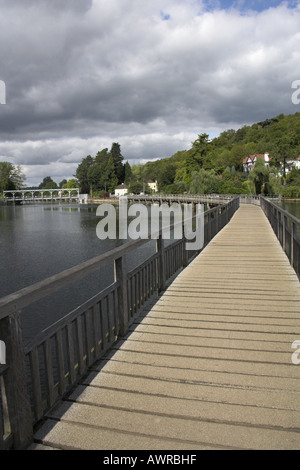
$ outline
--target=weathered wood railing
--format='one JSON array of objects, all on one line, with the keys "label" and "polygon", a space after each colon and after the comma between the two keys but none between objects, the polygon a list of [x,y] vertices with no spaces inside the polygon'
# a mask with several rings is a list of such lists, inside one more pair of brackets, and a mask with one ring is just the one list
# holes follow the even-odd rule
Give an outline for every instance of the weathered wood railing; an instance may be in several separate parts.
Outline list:
[{"label": "weathered wood railing", "polygon": [[224,204],[237,196],[233,195],[209,194],[200,195],[194,194],[167,194],[156,193],[152,194],[127,195],[128,201],[138,201],[148,203],[146,202],[171,203],[175,202],[182,203],[189,203],[193,202],[198,203],[205,203],[205,202],[213,204]]},{"label": "weathered wood railing", "polygon": [[273,202],[263,197],[260,197],[261,206],[273,229],[279,241],[291,264],[300,279],[300,220],[283,209]]},{"label": "weathered wood railing", "polygon": [[[131,241],[113,250],[12,294],[0,299],[0,338],[6,345],[6,365],[0,365],[0,448],[20,449],[25,448],[32,441],[33,427],[57,401],[65,395],[84,375],[92,364],[103,356],[117,338],[126,334],[129,326],[147,300],[156,293],[164,289],[168,280],[187,264],[196,253],[185,251],[186,240],[183,238],[165,247],[161,231],[156,242],[156,252],[142,264],[128,273],[126,271],[126,256],[150,240],[140,239]],[[34,338],[33,342],[24,348],[22,336],[21,309],[46,296],[99,269],[110,263],[114,263],[114,282],[106,288]],[[239,206],[239,199],[235,198],[225,204],[205,212],[204,217],[204,246],[225,226]]]}]

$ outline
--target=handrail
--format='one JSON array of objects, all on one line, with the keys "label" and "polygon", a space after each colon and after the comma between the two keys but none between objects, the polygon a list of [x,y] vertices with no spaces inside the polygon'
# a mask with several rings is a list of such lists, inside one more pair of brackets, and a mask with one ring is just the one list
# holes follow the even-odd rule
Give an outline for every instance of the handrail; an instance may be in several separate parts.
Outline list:
[{"label": "handrail", "polygon": [[[166,282],[179,272],[191,260],[195,253],[186,251],[184,237],[165,248],[162,228],[157,235],[155,255],[152,255],[139,266],[127,273],[125,255],[148,242],[150,238],[130,241],[110,251],[0,299],[0,337],[6,344],[7,365],[0,368],[0,448],[11,446],[16,449],[26,448],[32,440],[33,425],[43,418],[44,414],[78,382],[93,363],[101,358],[118,338],[124,336],[128,331],[128,327],[148,299],[166,287]],[[113,283],[41,333],[24,349],[21,324],[21,309],[110,263],[114,263],[115,274]],[[227,224],[239,206],[239,198],[237,197],[227,202],[205,212],[204,235],[204,246]],[[9,417],[9,438],[4,440],[3,433],[8,428],[1,413],[4,408]],[[3,395],[8,399],[6,404],[2,399]]]},{"label": "handrail", "polygon": [[275,234],[279,241],[291,264],[300,279],[300,220],[276,204],[265,197],[260,198],[262,208],[272,227]]},{"label": "handrail", "polygon": [[103,254],[86,261],[74,267],[65,270],[60,273],[56,274],[34,284],[19,290],[0,299],[0,320],[4,318],[12,312],[17,311],[48,295],[53,293],[100,268],[117,259],[148,242],[150,240],[140,239],[131,241],[112,250]]}]

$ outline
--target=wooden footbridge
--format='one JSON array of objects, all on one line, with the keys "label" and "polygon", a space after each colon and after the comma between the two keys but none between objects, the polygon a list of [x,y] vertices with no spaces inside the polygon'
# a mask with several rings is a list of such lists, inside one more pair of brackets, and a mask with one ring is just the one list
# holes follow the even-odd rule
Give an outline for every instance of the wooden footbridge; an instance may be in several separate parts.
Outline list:
[{"label": "wooden footbridge", "polygon": [[[300,342],[300,305],[298,221],[263,198],[260,206],[242,203],[229,214],[221,229],[209,234],[208,225],[213,222],[206,221],[205,237],[211,236],[211,241],[204,248],[157,298],[149,296],[138,316],[132,316],[126,335],[111,342],[98,362],[91,358],[91,344],[84,364],[79,360],[76,370],[82,368],[80,379],[60,400],[52,401],[43,413],[43,400],[35,379],[33,387],[35,417],[46,418],[35,429],[30,449],[181,450],[226,449],[300,449],[300,350],[298,357],[296,340]],[[37,354],[33,348],[28,352],[32,368],[36,367]],[[43,347],[46,352],[52,335],[59,346],[57,332],[52,331]],[[57,388],[62,389],[64,380],[72,374],[63,374],[61,369]],[[113,339],[110,334],[97,343],[100,348]],[[137,304],[137,297],[132,293],[126,305]],[[81,312],[86,315],[89,305]]]}]

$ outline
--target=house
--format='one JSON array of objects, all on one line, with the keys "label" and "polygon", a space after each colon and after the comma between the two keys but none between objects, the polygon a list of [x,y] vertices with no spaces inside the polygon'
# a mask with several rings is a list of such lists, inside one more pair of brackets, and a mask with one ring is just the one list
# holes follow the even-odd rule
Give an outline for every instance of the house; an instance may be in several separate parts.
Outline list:
[{"label": "house", "polygon": [[150,180],[148,181],[147,182],[148,186],[150,187],[151,191],[156,192],[158,192],[158,188],[157,181]]},{"label": "house", "polygon": [[[285,172],[288,173],[294,168],[296,169],[300,169],[300,156],[294,159],[291,159],[287,158],[285,162]],[[282,166],[283,168],[283,163]]]},{"label": "house", "polygon": [[[250,172],[253,168],[258,157],[262,157],[264,161],[266,166],[268,166],[272,158],[268,153],[264,153],[266,154],[260,154],[250,155],[247,157],[243,159],[243,171],[246,173],[250,173]],[[289,173],[293,168],[298,169],[300,169],[300,156],[296,157],[298,158],[286,158],[285,161],[285,165],[282,161],[281,164],[281,170],[283,171],[284,165],[285,167],[285,173]]]},{"label": "house", "polygon": [[269,156],[269,153],[264,153],[266,154],[258,154],[250,155],[247,157],[243,159],[243,171],[247,173],[249,173],[253,168],[256,162],[257,158],[261,157],[264,161],[266,166],[268,166],[272,157]]},{"label": "house", "polygon": [[123,183],[119,185],[115,188],[115,196],[120,197],[120,196],[124,196],[128,191],[128,186]]}]

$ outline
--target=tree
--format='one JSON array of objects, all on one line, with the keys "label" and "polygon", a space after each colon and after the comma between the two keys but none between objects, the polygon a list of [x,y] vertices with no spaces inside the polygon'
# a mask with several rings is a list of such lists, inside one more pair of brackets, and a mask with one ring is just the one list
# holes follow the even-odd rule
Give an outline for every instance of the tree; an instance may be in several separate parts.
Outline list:
[{"label": "tree", "polygon": [[65,185],[64,184],[64,188],[70,189],[73,188],[78,188],[78,182],[77,180],[73,178],[74,179],[69,179]]},{"label": "tree", "polygon": [[171,161],[167,159],[165,159],[160,166],[160,171],[157,180],[159,189],[163,188],[168,185],[173,184],[175,178],[176,172],[176,165]]},{"label": "tree", "polygon": [[124,170],[124,166],[122,162],[123,161],[123,157],[121,153],[120,143],[113,143],[111,148],[110,155],[112,159],[114,166],[115,174],[117,178],[119,184],[123,182],[124,182],[125,173]]},{"label": "tree", "polygon": [[38,188],[41,189],[57,189],[58,187],[57,183],[53,181],[53,179],[49,176],[48,176],[44,178],[42,182],[39,186]]},{"label": "tree", "polygon": [[89,168],[93,165],[94,161],[95,160],[89,154],[87,157],[83,158],[81,163],[78,165],[75,176],[79,183],[81,190],[82,193],[89,193],[90,190],[88,178],[88,172]]},{"label": "tree", "polygon": [[106,172],[106,176],[107,186],[106,190],[113,193],[116,187],[119,183],[118,179],[115,172],[115,166],[112,157],[110,156],[108,160]]},{"label": "tree", "polygon": [[88,180],[88,186],[92,189],[93,193],[100,191],[106,190],[106,186],[108,182],[107,173],[108,159],[109,159],[108,155],[102,155],[102,159],[98,158],[88,170],[87,176]]},{"label": "tree", "polygon": [[131,168],[129,162],[127,161],[124,166],[124,182],[127,186],[129,184],[132,178],[133,177]]},{"label": "tree", "polygon": [[205,169],[208,170],[212,168],[211,165],[211,160],[209,152],[210,148],[210,144],[209,135],[205,133],[199,135],[197,139],[193,142],[192,147],[193,153],[193,157],[198,163],[200,167]]},{"label": "tree", "polygon": [[21,166],[22,165],[18,165],[12,170],[11,177],[15,187],[15,189],[20,189],[24,188],[24,182],[26,179],[26,177]]},{"label": "tree", "polygon": [[264,191],[265,187],[269,181],[269,169],[265,165],[263,158],[259,157],[257,159],[254,167],[250,174],[249,179],[254,183],[255,191],[256,194],[262,194]]},{"label": "tree", "polygon": [[66,183],[67,185],[67,181],[68,180],[64,179],[59,183],[59,188],[61,188],[65,187]]},{"label": "tree", "polygon": [[9,162],[0,162],[0,192],[2,192],[8,190],[15,190],[16,188],[13,178],[14,171],[15,169],[13,164]]},{"label": "tree", "polygon": [[189,189],[191,194],[207,194],[218,193],[220,184],[220,179],[216,174],[214,170],[207,171],[201,168],[198,172],[193,172],[190,187]]},{"label": "tree", "polygon": [[140,194],[142,192],[143,188],[143,183],[140,181],[132,180],[129,185],[128,190],[129,193],[138,194]]}]

